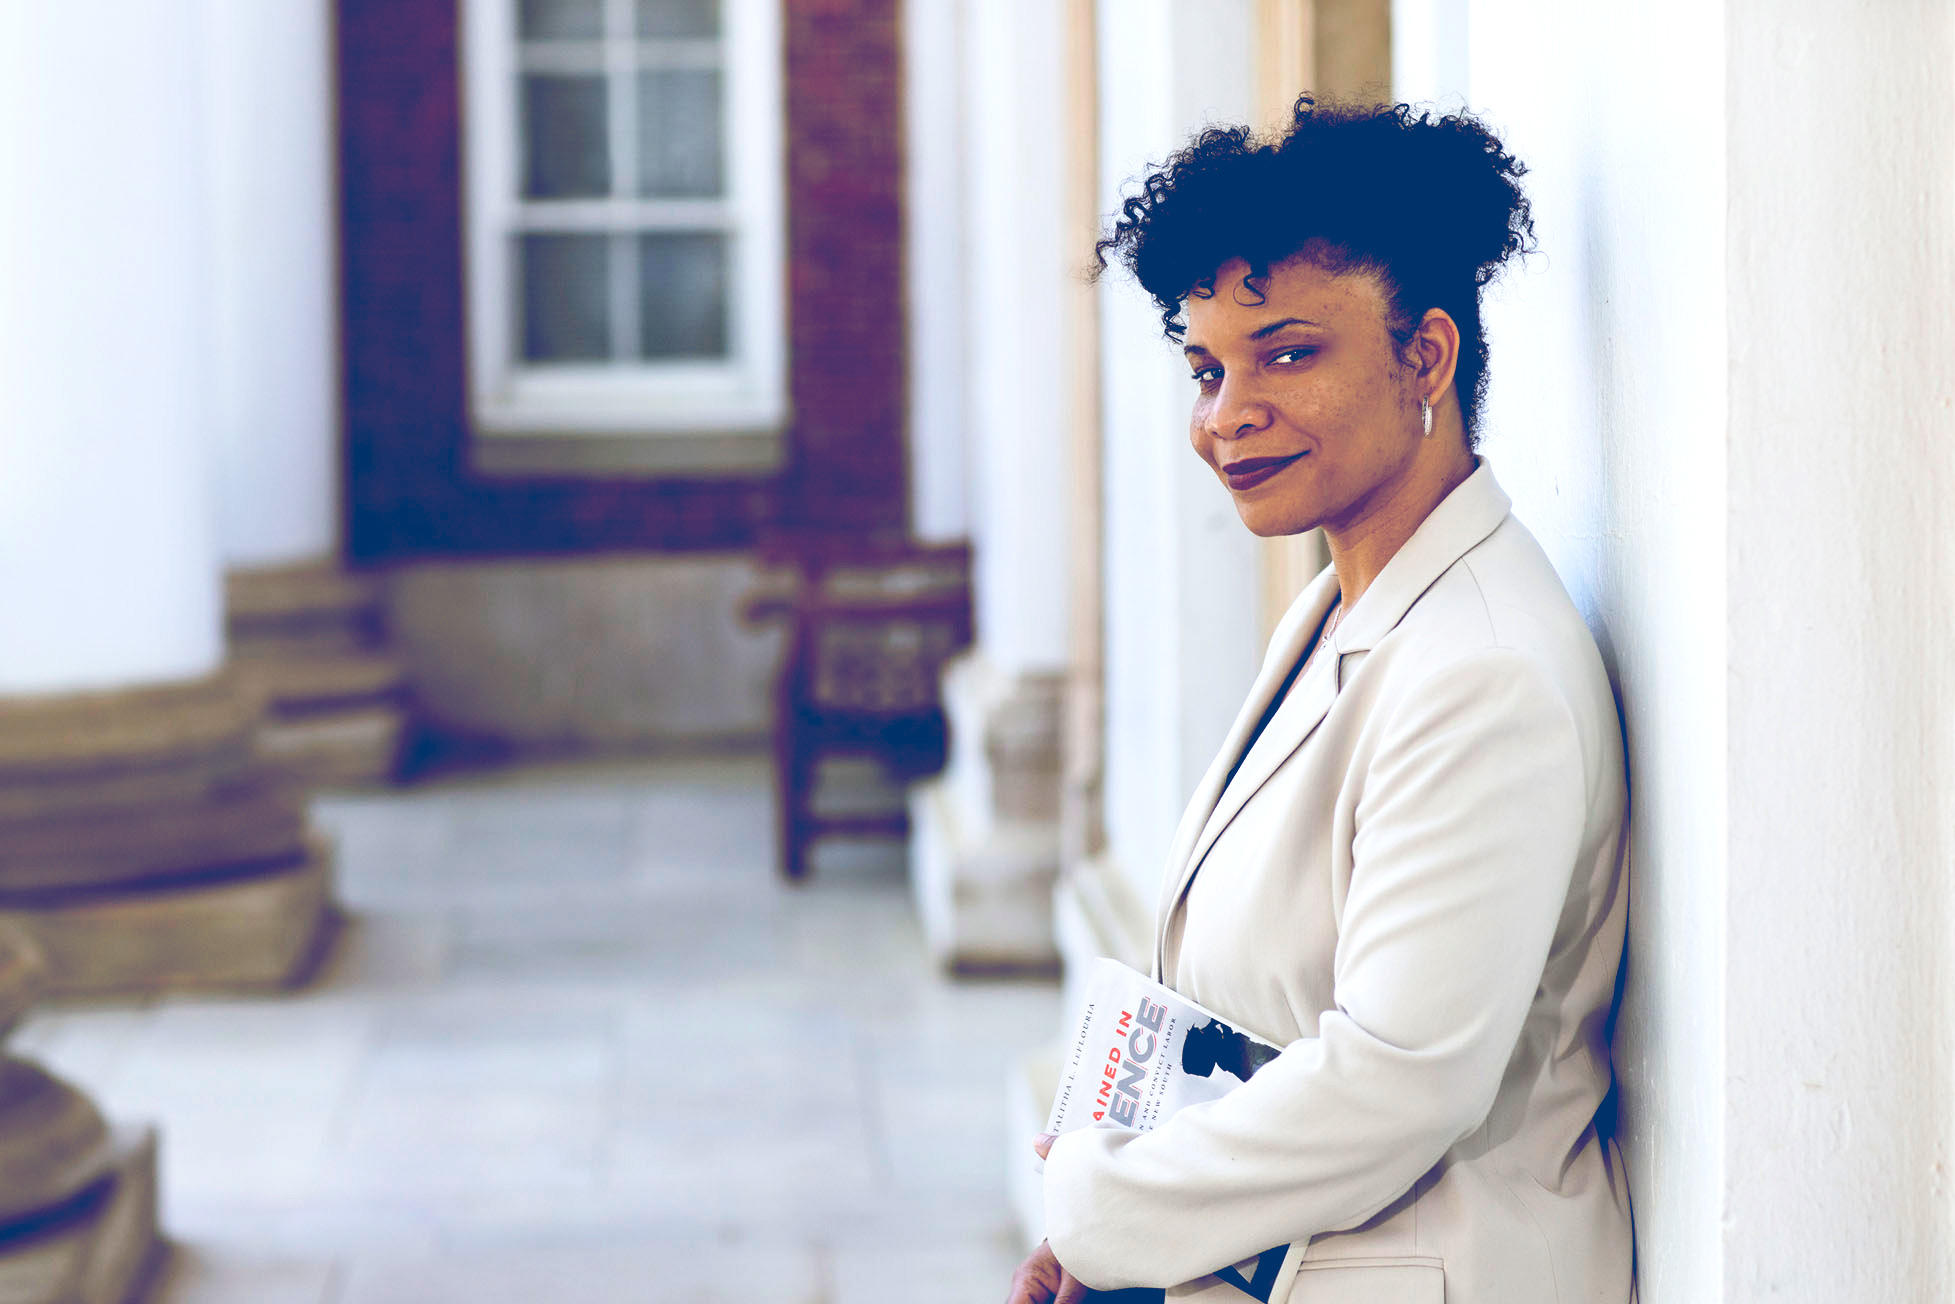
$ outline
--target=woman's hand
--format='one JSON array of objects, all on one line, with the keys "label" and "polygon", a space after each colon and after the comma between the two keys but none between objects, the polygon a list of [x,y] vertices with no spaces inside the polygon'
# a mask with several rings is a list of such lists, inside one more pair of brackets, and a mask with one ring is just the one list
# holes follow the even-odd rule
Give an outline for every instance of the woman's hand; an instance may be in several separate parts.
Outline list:
[{"label": "woman's hand", "polygon": [[[1041,1242],[1014,1274],[1006,1304],[1074,1304],[1085,1299],[1088,1289],[1062,1267],[1045,1241]],[[1055,1138],[1053,1134],[1041,1134],[1035,1139],[1034,1148],[1041,1160],[1046,1158]]]},{"label": "woman's hand", "polygon": [[1088,1289],[1063,1269],[1046,1243],[1042,1241],[1014,1274],[1006,1304],[1074,1304],[1085,1299]]}]

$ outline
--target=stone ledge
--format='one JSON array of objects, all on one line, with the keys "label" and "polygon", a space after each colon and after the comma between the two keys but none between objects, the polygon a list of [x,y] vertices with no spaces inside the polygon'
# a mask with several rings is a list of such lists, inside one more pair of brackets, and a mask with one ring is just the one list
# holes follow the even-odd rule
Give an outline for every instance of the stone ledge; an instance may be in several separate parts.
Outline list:
[{"label": "stone ledge", "polygon": [[300,797],[287,780],[261,776],[231,788],[205,793],[199,801],[142,808],[84,811],[53,818],[15,823],[0,829],[0,894],[71,891],[163,881],[199,871],[289,860],[303,850],[304,812]]},{"label": "stone ledge", "polygon": [[0,908],[0,924],[13,924],[32,936],[46,959],[50,995],[124,995],[183,989],[272,989],[288,986],[308,973],[326,939],[330,920],[331,854],[324,842],[313,839],[304,860],[272,871],[32,906]]},{"label": "stone ledge", "polygon": [[228,572],[225,578],[227,611],[234,634],[248,634],[261,625],[275,627],[288,620],[345,619],[377,607],[383,601],[379,582],[372,577],[348,572],[331,560],[313,560],[284,566],[238,568]]},{"label": "stone ledge", "polygon": [[348,651],[330,655],[317,654],[257,657],[244,653],[236,663],[238,676],[264,697],[275,717],[367,705],[399,695],[408,683],[405,663],[391,654],[368,651]]},{"label": "stone ledge", "polygon": [[0,776],[0,826],[85,813],[113,815],[118,812],[202,802],[212,789],[237,782],[252,769],[254,744],[250,733],[241,733],[225,746],[201,754],[158,757],[144,762],[91,772],[16,772]]},{"label": "stone ledge", "polygon": [[406,713],[395,706],[379,706],[291,719],[271,718],[260,731],[260,755],[311,789],[380,786],[396,776],[408,727]]},{"label": "stone ledge", "polygon": [[264,705],[227,670],[194,682],[108,691],[0,700],[0,777],[11,782],[17,773],[31,782],[60,774],[73,777],[172,764],[235,748],[239,740],[250,736]]}]

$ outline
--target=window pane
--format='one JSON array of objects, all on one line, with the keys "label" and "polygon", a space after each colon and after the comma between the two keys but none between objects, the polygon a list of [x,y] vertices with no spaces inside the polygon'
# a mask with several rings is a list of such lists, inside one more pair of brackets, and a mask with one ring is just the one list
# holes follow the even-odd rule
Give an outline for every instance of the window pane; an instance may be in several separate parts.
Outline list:
[{"label": "window pane", "polygon": [[637,0],[637,35],[644,39],[714,37],[720,32],[719,0]]},{"label": "window pane", "polygon": [[523,78],[523,121],[525,160],[524,194],[532,199],[608,195],[611,187],[606,89],[604,78],[527,75]]},{"label": "window pane", "polygon": [[714,69],[663,69],[640,71],[638,89],[639,176],[641,193],[650,196],[715,196],[723,194],[721,110],[721,73]]},{"label": "window pane", "polygon": [[603,0],[520,0],[520,32],[523,39],[594,39],[603,37]]},{"label": "window pane", "polygon": [[728,238],[720,233],[651,233],[639,237],[641,344],[645,358],[723,357],[727,354]]},{"label": "window pane", "polygon": [[608,236],[567,234],[526,234],[520,237],[524,359],[532,362],[583,361],[610,357]]}]

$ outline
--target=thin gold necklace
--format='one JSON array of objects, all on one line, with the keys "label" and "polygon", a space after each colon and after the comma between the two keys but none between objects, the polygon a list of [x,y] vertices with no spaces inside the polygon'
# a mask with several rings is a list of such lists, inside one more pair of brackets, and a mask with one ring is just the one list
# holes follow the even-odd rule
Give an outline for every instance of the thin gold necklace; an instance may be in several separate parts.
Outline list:
[{"label": "thin gold necklace", "polygon": [[1346,609],[1340,596],[1334,603],[1331,611],[1325,622],[1324,629],[1320,639],[1320,645],[1328,641],[1340,622]]}]

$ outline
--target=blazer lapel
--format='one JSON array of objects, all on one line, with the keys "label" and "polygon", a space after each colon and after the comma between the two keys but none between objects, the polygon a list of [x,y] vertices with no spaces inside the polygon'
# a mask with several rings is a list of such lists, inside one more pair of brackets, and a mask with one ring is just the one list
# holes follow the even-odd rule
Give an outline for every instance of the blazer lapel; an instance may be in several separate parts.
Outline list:
[{"label": "blazer lapel", "polygon": [[[1194,850],[1222,799],[1230,768],[1249,744],[1252,731],[1317,631],[1338,589],[1335,571],[1327,566],[1300,594],[1274,632],[1261,669],[1224,742],[1187,805],[1167,860],[1161,902],[1157,914],[1155,965],[1157,979],[1163,963],[1164,926],[1198,860]],[[1239,769],[1230,791],[1240,788],[1244,776]],[[1278,726],[1274,719],[1264,737]],[[1251,763],[1246,757],[1242,769]]]},{"label": "blazer lapel", "polygon": [[1335,699],[1338,686],[1335,649],[1326,645],[1299,678],[1259,739],[1255,740],[1236,775],[1221,794],[1186,863],[1176,895],[1177,899],[1214,843],[1250,799],[1321,723]]},{"label": "blazer lapel", "polygon": [[1452,565],[1491,534],[1509,514],[1511,502],[1498,485],[1485,458],[1476,458],[1476,470],[1440,502],[1394,555],[1339,624],[1331,643],[1339,655],[1369,650],[1399,623],[1413,604]]},{"label": "blazer lapel", "polygon": [[1320,725],[1341,687],[1341,657],[1369,650],[1397,625],[1409,608],[1453,563],[1497,529],[1512,507],[1484,458],[1476,458],[1476,470],[1436,507],[1342,619],[1331,640],[1297,682],[1224,791],[1230,767],[1248,744],[1250,733],[1319,628],[1339,585],[1334,569],[1327,567],[1293,604],[1273,637],[1264,665],[1221,750],[1192,798],[1175,837],[1156,921],[1155,975],[1165,982],[1165,943],[1169,924],[1192,877],[1213,844],[1250,798]]}]

